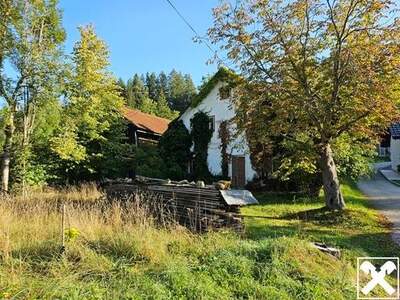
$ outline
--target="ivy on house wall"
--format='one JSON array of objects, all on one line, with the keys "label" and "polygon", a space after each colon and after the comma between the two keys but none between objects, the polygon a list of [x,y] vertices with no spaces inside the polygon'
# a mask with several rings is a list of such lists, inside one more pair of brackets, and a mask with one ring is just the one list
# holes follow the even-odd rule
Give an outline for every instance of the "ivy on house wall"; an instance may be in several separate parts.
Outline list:
[{"label": "ivy on house wall", "polygon": [[210,142],[213,132],[210,126],[210,119],[208,115],[204,112],[200,111],[195,114],[191,120],[191,133],[192,139],[194,146],[194,169],[193,171],[195,179],[209,181],[211,177],[211,174],[208,168],[207,160],[208,156],[208,146]]},{"label": "ivy on house wall", "polygon": [[191,106],[193,108],[197,107],[201,102],[211,91],[218,83],[219,82],[223,82],[227,84],[232,87],[232,86],[237,85],[236,84],[240,78],[239,76],[229,69],[224,67],[221,67],[215,75],[205,84],[201,87],[199,93],[192,99]]},{"label": "ivy on house wall", "polygon": [[222,175],[226,180],[228,177],[229,170],[228,172],[229,165],[229,154],[227,153],[227,149],[229,144],[231,140],[231,134],[229,128],[229,123],[226,119],[220,123],[220,126],[218,132],[219,138],[221,141],[220,147],[221,153],[221,165]]}]

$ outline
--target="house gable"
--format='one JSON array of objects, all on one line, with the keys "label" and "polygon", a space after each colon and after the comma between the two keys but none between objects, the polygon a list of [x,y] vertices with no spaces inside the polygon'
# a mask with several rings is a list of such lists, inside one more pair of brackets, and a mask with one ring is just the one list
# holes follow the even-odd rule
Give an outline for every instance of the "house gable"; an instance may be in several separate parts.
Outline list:
[{"label": "house gable", "polygon": [[222,87],[226,86],[226,83],[222,81],[218,81],[203,99],[194,107],[189,107],[178,119],[182,120],[189,131],[191,126],[190,121],[197,112],[201,111],[207,113],[211,118],[214,122],[214,126],[215,131],[213,137],[218,135],[218,124],[222,121],[228,120],[232,119],[235,115],[235,110],[232,102],[230,98],[226,99],[220,99],[219,90]]},{"label": "house gable", "polygon": [[221,67],[207,83],[203,86],[199,92],[192,100],[190,107],[193,108],[197,107],[209,94],[215,87],[218,83],[223,82],[226,84],[231,85],[235,85],[239,79],[240,77],[232,71],[230,69],[223,67]]},{"label": "house gable", "polygon": [[[219,129],[222,121],[232,120],[235,116],[235,107],[231,97],[221,96],[222,88],[229,87],[233,87],[239,77],[232,72],[226,69],[220,69],[201,90],[198,97],[192,105],[178,118],[182,120],[186,128],[191,131],[191,120],[196,113],[200,111],[207,113],[210,117],[213,123],[213,133],[208,148],[208,153],[207,162],[210,172],[215,175],[221,175],[221,141],[219,135]],[[237,162],[241,163],[238,170],[241,170],[247,181],[252,179],[255,175],[255,171],[252,167],[248,151],[247,141],[244,134],[240,134],[239,136],[235,136],[234,140],[227,146],[227,152],[230,156],[234,157]],[[229,176],[232,176],[232,171],[236,170],[231,161],[228,166],[229,170]],[[234,124],[230,130],[234,131]]]}]

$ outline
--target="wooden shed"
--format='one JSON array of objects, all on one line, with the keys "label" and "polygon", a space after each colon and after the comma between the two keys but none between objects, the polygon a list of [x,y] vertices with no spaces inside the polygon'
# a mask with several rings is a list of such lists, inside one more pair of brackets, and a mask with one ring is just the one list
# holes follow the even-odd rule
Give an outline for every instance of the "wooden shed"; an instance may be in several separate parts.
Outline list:
[{"label": "wooden shed", "polygon": [[157,143],[162,135],[167,129],[170,122],[170,120],[152,115],[142,112],[138,110],[125,107],[122,112],[124,117],[128,122],[128,133],[129,141],[137,146],[141,143]]}]

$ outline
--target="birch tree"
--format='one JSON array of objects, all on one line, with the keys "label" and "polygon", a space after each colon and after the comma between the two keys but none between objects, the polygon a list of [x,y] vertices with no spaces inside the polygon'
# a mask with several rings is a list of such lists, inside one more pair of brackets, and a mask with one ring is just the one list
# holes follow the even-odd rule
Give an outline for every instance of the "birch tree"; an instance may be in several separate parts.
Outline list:
[{"label": "birch tree", "polygon": [[[5,39],[1,41],[0,68],[0,97],[4,99],[8,109],[3,150],[1,167],[2,183],[2,191],[9,191],[9,174],[11,159],[11,153],[16,127],[15,120],[17,111],[21,111],[23,118],[21,131],[23,136],[21,145],[23,149],[27,147],[34,123],[37,107],[48,98],[48,92],[53,89],[60,70],[60,60],[62,52],[61,46],[65,38],[65,33],[61,25],[61,14],[57,7],[57,0],[7,0],[1,2],[1,37]],[[4,68],[6,63],[9,68]]]}]

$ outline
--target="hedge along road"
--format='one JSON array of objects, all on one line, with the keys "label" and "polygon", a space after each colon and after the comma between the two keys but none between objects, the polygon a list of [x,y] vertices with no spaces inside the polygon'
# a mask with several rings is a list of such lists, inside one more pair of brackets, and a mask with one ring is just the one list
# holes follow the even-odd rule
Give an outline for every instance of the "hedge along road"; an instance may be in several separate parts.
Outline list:
[{"label": "hedge along road", "polygon": [[371,179],[358,181],[358,185],[359,189],[368,197],[374,207],[380,211],[384,216],[386,216],[393,225],[392,230],[392,239],[400,246],[400,187],[395,185],[391,183],[382,176],[377,170],[383,167],[383,164],[375,164],[375,175]]}]

